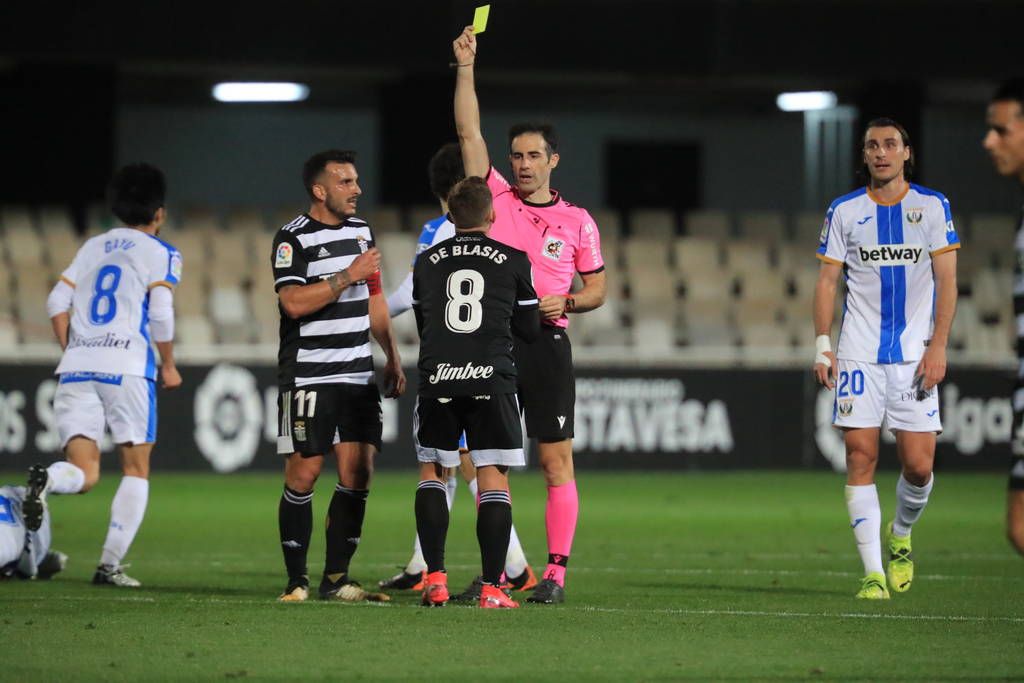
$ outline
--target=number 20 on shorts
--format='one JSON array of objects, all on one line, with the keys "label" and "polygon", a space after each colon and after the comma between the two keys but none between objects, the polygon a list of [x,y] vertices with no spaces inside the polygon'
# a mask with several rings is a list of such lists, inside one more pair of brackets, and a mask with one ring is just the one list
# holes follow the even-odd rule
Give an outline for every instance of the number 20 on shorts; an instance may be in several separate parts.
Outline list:
[{"label": "number 20 on shorts", "polygon": [[837,393],[837,397],[847,397],[851,395],[858,396],[864,393],[864,375],[862,371],[858,369],[851,372],[844,371],[840,372]]}]

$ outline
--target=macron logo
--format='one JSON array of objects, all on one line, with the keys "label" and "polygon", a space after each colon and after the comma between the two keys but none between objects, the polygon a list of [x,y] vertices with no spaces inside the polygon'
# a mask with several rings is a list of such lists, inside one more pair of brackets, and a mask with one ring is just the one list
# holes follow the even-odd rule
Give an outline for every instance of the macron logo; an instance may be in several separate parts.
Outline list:
[{"label": "macron logo", "polygon": [[869,264],[875,264],[883,266],[912,265],[918,262],[923,251],[922,247],[911,245],[901,245],[879,245],[871,248],[859,247],[859,252],[862,263]]}]

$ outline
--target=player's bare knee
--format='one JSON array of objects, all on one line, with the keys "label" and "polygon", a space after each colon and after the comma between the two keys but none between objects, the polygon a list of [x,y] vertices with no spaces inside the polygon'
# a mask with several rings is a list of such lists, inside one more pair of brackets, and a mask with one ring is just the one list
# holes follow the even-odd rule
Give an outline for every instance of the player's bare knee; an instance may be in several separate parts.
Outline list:
[{"label": "player's bare knee", "polygon": [[915,486],[921,487],[926,485],[931,478],[932,474],[932,467],[930,462],[925,463],[917,463],[904,465],[902,472],[903,478],[909,483]]}]

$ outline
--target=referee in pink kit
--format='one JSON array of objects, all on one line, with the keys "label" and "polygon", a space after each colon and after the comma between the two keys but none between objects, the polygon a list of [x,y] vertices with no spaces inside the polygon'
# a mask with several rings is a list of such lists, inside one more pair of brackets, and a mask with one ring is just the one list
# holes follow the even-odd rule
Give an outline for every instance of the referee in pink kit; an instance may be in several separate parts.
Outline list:
[{"label": "referee in pink kit", "polygon": [[[489,237],[526,252],[531,263],[543,322],[541,335],[530,345],[516,340],[515,359],[519,374],[519,396],[525,415],[528,436],[538,439],[540,463],[548,486],[546,521],[549,556],[543,578],[527,601],[548,604],[564,602],[565,575],[578,516],[579,502],[574,476],[572,445],[574,421],[575,387],[567,314],[593,310],[605,302],[606,280],[597,226],[587,211],[565,201],[550,185],[550,174],[559,162],[555,132],[551,125],[526,123],[513,126],[509,132],[509,154],[514,184],[507,182],[491,164],[482,132],[473,75],[477,43],[471,25],[453,43],[457,74],[454,105],[456,126],[467,176],[484,176],[492,193],[495,218]],[[573,295],[569,291],[576,272],[580,273],[584,287]]]}]

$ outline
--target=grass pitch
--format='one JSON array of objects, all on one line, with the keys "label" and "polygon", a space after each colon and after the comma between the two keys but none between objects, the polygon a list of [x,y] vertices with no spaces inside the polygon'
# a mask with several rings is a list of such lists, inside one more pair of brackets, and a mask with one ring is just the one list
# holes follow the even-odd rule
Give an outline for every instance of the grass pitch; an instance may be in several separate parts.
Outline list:
[{"label": "grass pitch", "polygon": [[[1010,680],[1024,676],[1024,560],[1012,554],[1002,535],[1005,476],[939,474],[931,503],[914,533],[917,576],[912,590],[880,604],[853,600],[861,572],[843,501],[841,476],[825,473],[580,474],[581,519],[570,567],[567,604],[553,607],[527,605],[516,611],[488,611],[451,605],[444,609],[422,609],[413,593],[398,594],[386,605],[279,604],[273,599],[285,585],[275,522],[281,482],[277,475],[168,474],[156,472],[147,517],[128,559],[145,588],[136,591],[90,586],[118,477],[109,475],[87,496],[51,498],[55,546],[72,556],[68,570],[50,582],[0,582],[0,680],[292,679],[679,680]],[[380,473],[376,479],[352,576],[368,584],[395,572],[412,550],[415,473]],[[514,518],[531,562],[536,569],[544,565],[544,485],[537,474],[516,474],[513,481]],[[448,544],[449,583],[457,591],[478,572],[473,507],[465,487],[459,486]],[[334,482],[326,476],[318,488],[311,570],[316,573],[322,561],[322,518]],[[895,476],[887,473],[879,481],[885,516],[893,511]]]}]

